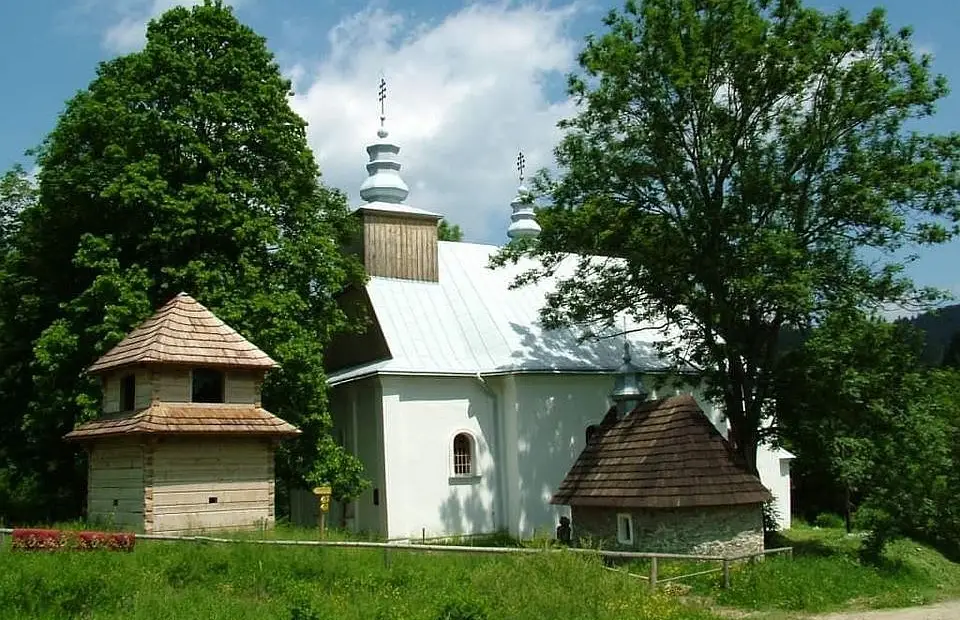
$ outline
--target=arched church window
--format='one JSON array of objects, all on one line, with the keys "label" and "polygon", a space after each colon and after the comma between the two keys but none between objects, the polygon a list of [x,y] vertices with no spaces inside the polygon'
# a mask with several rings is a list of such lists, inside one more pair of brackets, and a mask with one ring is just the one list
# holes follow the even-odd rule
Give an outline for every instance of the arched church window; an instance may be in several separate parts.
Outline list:
[{"label": "arched church window", "polygon": [[453,472],[455,476],[470,476],[474,474],[474,443],[472,437],[467,433],[459,433],[454,437],[453,444]]}]

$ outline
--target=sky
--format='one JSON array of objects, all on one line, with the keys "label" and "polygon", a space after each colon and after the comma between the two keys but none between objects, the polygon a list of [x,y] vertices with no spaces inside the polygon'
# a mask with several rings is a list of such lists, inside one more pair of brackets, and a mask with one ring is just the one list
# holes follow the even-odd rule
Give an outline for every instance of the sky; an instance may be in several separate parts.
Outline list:
[{"label": "sky", "polygon": [[[603,32],[602,18],[609,9],[622,7],[622,0],[562,0],[479,2],[447,0],[364,1],[346,0],[237,0],[231,2],[239,19],[261,34],[295,88],[291,106],[308,121],[308,139],[327,184],[345,191],[353,204],[359,202],[358,188],[365,177],[366,147],[375,137],[378,121],[377,84],[382,74],[388,79],[387,126],[401,148],[402,174],[411,190],[407,203],[441,213],[462,227],[467,241],[503,244],[517,182],[516,154],[523,150],[529,171],[552,165],[552,151],[561,135],[555,124],[577,111],[564,90],[566,75],[577,69],[576,57],[587,34]],[[146,22],[174,5],[195,3],[188,0],[0,0],[0,172],[19,162],[32,169],[26,150],[37,145],[53,127],[66,101],[90,83],[99,62],[142,48]],[[893,27],[913,26],[915,46],[934,55],[934,69],[960,91],[960,2],[949,0],[891,0],[885,4]],[[935,248],[916,248],[919,257],[907,271],[918,284],[945,288],[960,296],[960,240]],[[960,94],[952,93],[920,129],[946,133],[960,130]],[[880,3],[875,0],[808,0],[808,4],[828,11],[846,7],[858,18]]]}]

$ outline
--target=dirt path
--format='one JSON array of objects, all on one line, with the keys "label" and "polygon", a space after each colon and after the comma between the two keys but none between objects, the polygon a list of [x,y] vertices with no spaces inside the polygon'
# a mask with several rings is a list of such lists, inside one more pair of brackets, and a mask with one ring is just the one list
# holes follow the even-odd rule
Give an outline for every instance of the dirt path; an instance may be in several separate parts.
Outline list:
[{"label": "dirt path", "polygon": [[960,600],[955,600],[933,605],[894,610],[882,610],[834,613],[810,617],[809,620],[960,620]]}]

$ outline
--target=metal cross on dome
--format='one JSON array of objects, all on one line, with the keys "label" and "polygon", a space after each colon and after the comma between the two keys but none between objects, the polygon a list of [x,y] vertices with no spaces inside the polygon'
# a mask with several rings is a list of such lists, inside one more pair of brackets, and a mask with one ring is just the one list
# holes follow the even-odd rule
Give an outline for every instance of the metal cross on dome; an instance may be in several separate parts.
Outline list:
[{"label": "metal cross on dome", "polygon": [[517,162],[517,168],[519,175],[519,180],[521,184],[523,182],[525,166],[525,158],[521,150],[518,155]]},{"label": "metal cross on dome", "polygon": [[380,115],[381,125],[383,125],[385,120],[384,102],[386,98],[386,82],[384,78],[381,78],[380,82],[379,87],[378,99],[380,104]]}]

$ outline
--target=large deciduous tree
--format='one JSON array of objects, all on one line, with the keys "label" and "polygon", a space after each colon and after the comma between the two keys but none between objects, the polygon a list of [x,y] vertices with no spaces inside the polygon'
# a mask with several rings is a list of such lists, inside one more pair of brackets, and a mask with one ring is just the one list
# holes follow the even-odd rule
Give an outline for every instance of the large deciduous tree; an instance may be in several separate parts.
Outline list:
[{"label": "large deciduous tree", "polygon": [[[799,0],[642,0],[606,17],[607,33],[589,39],[580,59],[583,72],[570,78],[570,92],[580,108],[576,116],[561,123],[566,135],[555,151],[561,175],[540,174],[535,187],[548,199],[537,215],[543,230],[538,242],[509,248],[497,262],[525,254],[539,259],[539,267],[518,279],[517,286],[554,270],[566,251],[582,256],[574,276],[561,279],[543,314],[547,324],[608,321],[619,311],[674,327],[676,338],[660,344],[666,357],[699,368],[713,394],[723,401],[736,447],[753,468],[778,362],[778,343],[784,326],[806,326],[838,305],[924,302],[933,292],[914,288],[892,253],[907,244],[941,244],[957,232],[959,137],[908,132],[948,92],[943,78],[931,75],[931,58],[914,53],[909,31],[892,32],[879,9],[857,23],[844,10],[829,15],[803,6]],[[612,260],[585,260],[586,255],[602,255]]]},{"label": "large deciduous tree", "polygon": [[276,359],[282,368],[269,374],[263,393],[265,406],[302,429],[303,436],[282,445],[277,475],[285,480],[322,479],[333,484],[336,495],[351,496],[362,485],[359,464],[330,438],[322,354],[333,333],[348,327],[334,294],[363,278],[360,262],[339,251],[355,232],[342,194],[323,185],[305,137],[305,122],[292,111],[288,101],[291,85],[281,74],[263,39],[238,21],[229,8],[210,0],[194,8],[174,8],[149,24],[144,50],[100,64],[92,84],[69,101],[55,128],[35,152],[40,166],[38,203],[24,209],[0,281],[0,387],[6,424],[19,429],[13,437],[4,436],[7,482],[20,502],[20,518],[57,518],[74,515],[80,504],[83,476],[78,457],[61,439],[75,424],[97,415],[100,388],[83,370],[174,294],[185,290]]}]

